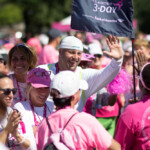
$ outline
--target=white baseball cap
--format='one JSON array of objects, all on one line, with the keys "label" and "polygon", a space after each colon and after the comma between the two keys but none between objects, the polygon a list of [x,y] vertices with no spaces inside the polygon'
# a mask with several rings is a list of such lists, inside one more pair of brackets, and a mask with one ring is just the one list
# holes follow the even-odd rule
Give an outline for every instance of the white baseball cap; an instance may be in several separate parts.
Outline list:
[{"label": "white baseball cap", "polygon": [[59,48],[66,49],[71,49],[76,50],[83,51],[83,45],[81,41],[82,40],[80,40],[77,38],[73,36],[68,36],[63,39],[62,40],[60,44]]},{"label": "white baseball cap", "polygon": [[89,44],[88,49],[90,54],[94,54],[92,55],[98,54],[103,55],[103,54],[100,44],[96,42]]},{"label": "white baseball cap", "polygon": [[59,94],[60,98],[64,98],[69,97],[75,94],[79,89],[83,90],[87,90],[88,88],[88,83],[84,80],[80,79],[80,77],[73,72],[71,71],[63,71],[55,75],[51,84],[51,89],[55,89],[59,91],[60,95]]}]

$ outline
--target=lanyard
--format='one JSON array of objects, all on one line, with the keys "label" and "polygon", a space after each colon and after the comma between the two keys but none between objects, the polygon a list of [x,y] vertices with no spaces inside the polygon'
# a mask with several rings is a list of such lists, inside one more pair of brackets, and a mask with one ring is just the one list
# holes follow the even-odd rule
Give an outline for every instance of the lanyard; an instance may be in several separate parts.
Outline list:
[{"label": "lanyard", "polygon": [[13,73],[13,78],[16,83],[18,94],[19,97],[17,97],[17,100],[21,101],[25,101],[25,99],[23,99],[20,88],[19,84],[17,80],[14,75]]},{"label": "lanyard", "polygon": [[[35,126],[38,126],[39,122],[37,120],[35,113],[33,104],[32,104],[30,100],[30,104],[32,111],[34,119]],[[43,113],[43,118],[46,118],[46,107],[47,107],[45,102]],[[38,115],[38,114],[37,113],[37,115]],[[39,117],[39,119],[40,119],[40,118]]]}]

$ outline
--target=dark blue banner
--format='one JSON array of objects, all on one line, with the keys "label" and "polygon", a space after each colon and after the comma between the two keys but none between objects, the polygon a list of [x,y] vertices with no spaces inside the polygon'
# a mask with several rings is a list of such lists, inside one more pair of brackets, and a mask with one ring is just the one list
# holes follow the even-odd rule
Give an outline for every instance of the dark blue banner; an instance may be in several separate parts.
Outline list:
[{"label": "dark blue banner", "polygon": [[134,38],[133,25],[132,27],[133,11],[133,7],[132,0],[73,0],[72,7],[72,11],[71,28],[74,29],[89,32],[99,33],[102,34],[107,35],[124,36]]}]

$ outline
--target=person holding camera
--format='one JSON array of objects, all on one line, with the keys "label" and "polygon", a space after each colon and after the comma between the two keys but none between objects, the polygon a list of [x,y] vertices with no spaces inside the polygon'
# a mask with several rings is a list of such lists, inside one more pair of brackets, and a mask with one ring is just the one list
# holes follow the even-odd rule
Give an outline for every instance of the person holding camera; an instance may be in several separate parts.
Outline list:
[{"label": "person holding camera", "polygon": [[26,149],[30,149],[30,141],[24,135],[20,133],[18,128],[21,128],[21,119],[22,117],[20,113],[16,110],[14,110],[10,107],[12,103],[13,99],[14,96],[18,89],[14,88],[12,80],[6,75],[1,73],[0,76],[0,141],[1,143],[6,145],[7,146],[11,149],[15,150],[19,150],[22,149],[22,150]]}]

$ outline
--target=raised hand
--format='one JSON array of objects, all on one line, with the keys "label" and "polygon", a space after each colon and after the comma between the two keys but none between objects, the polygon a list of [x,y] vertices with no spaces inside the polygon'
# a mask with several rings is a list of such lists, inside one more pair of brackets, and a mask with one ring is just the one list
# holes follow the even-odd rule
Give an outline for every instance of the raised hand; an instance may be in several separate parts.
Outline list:
[{"label": "raised hand", "polygon": [[147,60],[145,55],[143,51],[141,50],[137,50],[135,55],[137,63],[137,67],[136,65],[135,67],[138,73],[139,74],[143,66],[146,64]]},{"label": "raised hand", "polygon": [[122,58],[123,56],[123,50],[121,45],[120,42],[119,38],[116,38],[115,36],[111,36],[110,34],[109,39],[107,37],[106,41],[108,46],[110,50],[110,52],[106,51],[103,52],[108,55],[110,57],[116,59],[114,60],[118,60]]}]

